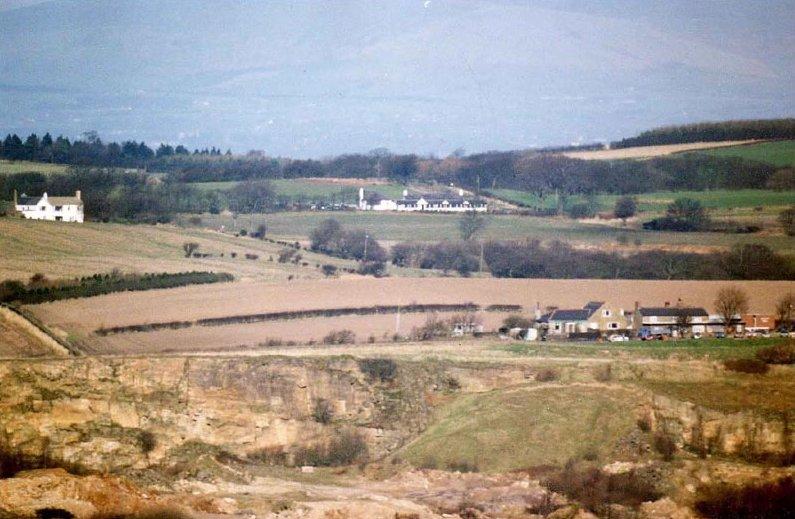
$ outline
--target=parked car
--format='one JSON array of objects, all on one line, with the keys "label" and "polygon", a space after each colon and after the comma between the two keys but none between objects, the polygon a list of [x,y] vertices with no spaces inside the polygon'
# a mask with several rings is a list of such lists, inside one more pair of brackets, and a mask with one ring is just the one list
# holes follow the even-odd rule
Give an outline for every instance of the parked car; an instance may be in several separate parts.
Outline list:
[{"label": "parked car", "polygon": [[718,339],[722,339],[726,338],[726,336],[725,332],[718,331],[720,332],[714,332],[714,338]]},{"label": "parked car", "polygon": [[695,333],[692,335],[692,339],[696,340],[700,340],[702,338],[702,334],[700,333]]},{"label": "parked car", "polygon": [[611,342],[624,342],[629,341],[629,337],[619,334],[613,334],[608,337],[608,341]]}]

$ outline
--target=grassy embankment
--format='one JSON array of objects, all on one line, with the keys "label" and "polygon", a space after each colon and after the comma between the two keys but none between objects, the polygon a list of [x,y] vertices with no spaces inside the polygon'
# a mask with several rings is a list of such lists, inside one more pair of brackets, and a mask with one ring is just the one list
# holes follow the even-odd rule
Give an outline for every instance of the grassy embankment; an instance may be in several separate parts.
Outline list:
[{"label": "grassy embankment", "polygon": [[[561,465],[570,459],[615,460],[640,455],[620,450],[621,445],[634,435],[645,435],[637,429],[635,410],[642,400],[639,396],[650,392],[726,413],[745,411],[761,413],[780,419],[783,413],[792,413],[795,400],[795,379],[792,375],[792,367],[778,367],[763,375],[742,374],[726,371],[711,363],[714,370],[708,380],[690,377],[691,364],[682,361],[705,359],[709,361],[752,356],[761,348],[784,339],[773,338],[746,341],[718,340],[615,344],[514,344],[497,348],[514,352],[518,357],[533,356],[551,372],[558,373],[563,366],[578,366],[577,359],[608,358],[617,366],[629,361],[668,359],[665,370],[659,372],[651,371],[639,377],[594,376],[595,382],[573,383],[569,380],[531,381],[520,387],[450,397],[437,408],[434,423],[399,455],[415,465],[453,469],[460,468],[494,472],[548,465]],[[564,357],[572,360],[553,359],[544,357]],[[595,364],[591,369],[595,374],[599,368]],[[657,456],[652,452],[644,456]]]}]

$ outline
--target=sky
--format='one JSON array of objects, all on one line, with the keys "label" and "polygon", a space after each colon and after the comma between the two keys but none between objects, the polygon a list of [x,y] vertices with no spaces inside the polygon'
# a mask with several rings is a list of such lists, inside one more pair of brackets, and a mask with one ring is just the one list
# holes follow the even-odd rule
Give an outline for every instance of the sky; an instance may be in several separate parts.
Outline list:
[{"label": "sky", "polygon": [[615,140],[660,125],[743,118],[792,117],[795,113],[795,1],[693,0],[604,0],[597,2],[569,0],[339,0],[334,2],[243,0],[0,0],[0,133],[50,132],[74,137],[93,129],[106,140],[139,140],[185,144],[192,148],[215,146],[241,153],[254,148],[274,156],[319,157],[387,148],[395,152],[442,156],[461,148],[468,153]]}]

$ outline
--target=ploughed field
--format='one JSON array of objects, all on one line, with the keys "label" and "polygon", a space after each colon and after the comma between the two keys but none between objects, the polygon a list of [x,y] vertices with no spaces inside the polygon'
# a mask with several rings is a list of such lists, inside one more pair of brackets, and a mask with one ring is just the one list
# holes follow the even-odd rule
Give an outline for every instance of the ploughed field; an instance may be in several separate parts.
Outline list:
[{"label": "ploughed field", "polygon": [[[393,334],[409,335],[413,327],[423,324],[433,312],[442,320],[467,311],[465,304],[474,304],[487,330],[496,328],[508,313],[531,315],[537,304],[542,308],[553,305],[565,308],[580,308],[589,300],[605,301],[630,310],[638,300],[642,305],[654,306],[682,299],[686,304],[703,306],[712,312],[716,292],[725,285],[741,286],[749,295],[751,312],[771,313],[776,300],[784,293],[795,291],[795,282],[764,282],[592,280],[534,280],[435,278],[350,278],[282,283],[240,282],[116,294],[29,306],[34,314],[58,333],[68,337],[90,353],[133,353],[219,351],[248,348],[289,341],[319,341],[330,332],[348,329],[355,333],[357,342],[390,340]],[[434,309],[423,305],[445,305]]]},{"label": "ploughed field", "polygon": [[753,140],[745,140],[743,141],[727,141],[686,143],[666,145],[647,146],[587,151],[572,151],[563,153],[563,155],[573,158],[587,160],[641,159],[667,155],[684,152],[738,146],[758,142]]}]

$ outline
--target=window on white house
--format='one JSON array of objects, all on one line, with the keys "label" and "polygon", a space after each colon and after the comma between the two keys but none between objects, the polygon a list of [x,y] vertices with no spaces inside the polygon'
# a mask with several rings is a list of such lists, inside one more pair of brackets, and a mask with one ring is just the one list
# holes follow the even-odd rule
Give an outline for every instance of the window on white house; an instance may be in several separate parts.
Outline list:
[{"label": "window on white house", "polygon": [[619,324],[615,322],[611,322],[608,324],[608,328],[611,329],[617,329],[619,328]]},{"label": "window on white house", "polygon": [[611,315],[611,311],[609,309],[605,309],[604,311],[603,309],[603,316],[606,317],[610,317]]}]

